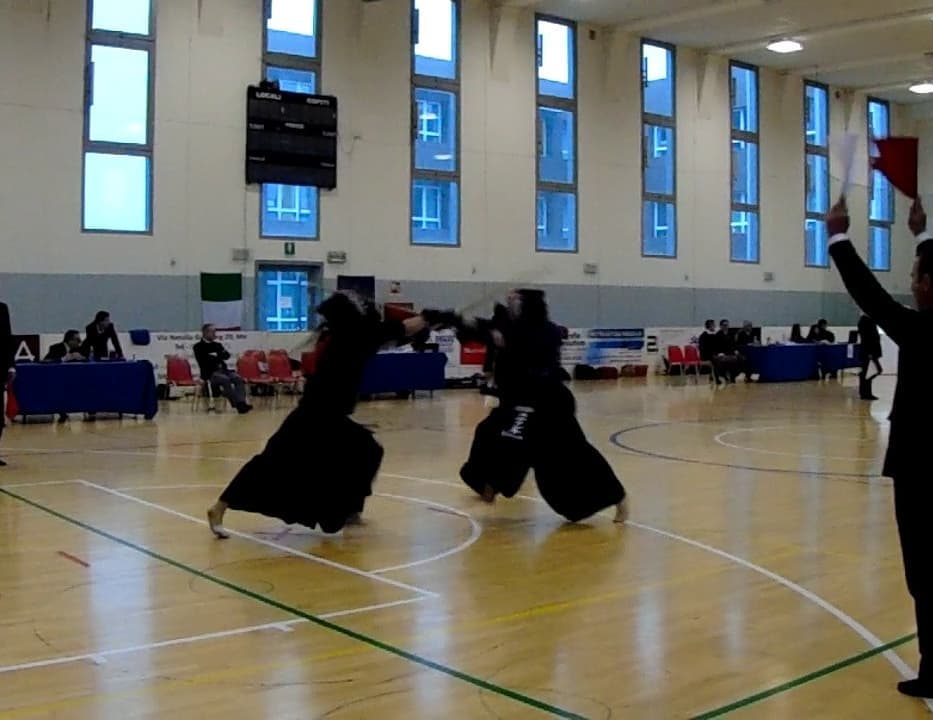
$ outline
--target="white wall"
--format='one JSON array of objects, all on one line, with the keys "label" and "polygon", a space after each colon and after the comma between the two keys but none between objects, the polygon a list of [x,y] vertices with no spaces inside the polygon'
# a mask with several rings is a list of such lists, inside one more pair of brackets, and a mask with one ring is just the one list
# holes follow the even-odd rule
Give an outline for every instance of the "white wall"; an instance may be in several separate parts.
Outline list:
[{"label": "white wall", "polygon": [[[534,252],[535,89],[533,15],[525,10],[505,10],[496,33],[490,33],[490,10],[484,0],[464,0],[462,15],[462,235],[460,248],[418,248],[409,246],[409,0],[323,0],[323,92],[336,94],[341,102],[339,189],[322,197],[320,242],[299,243],[297,259],[323,261],[328,250],[346,250],[351,262],[326,274],[376,274],[379,278],[418,281],[507,282],[524,273],[523,280],[560,284],[826,293],[842,291],[833,271],[803,268],[803,184],[802,79],[761,71],[761,264],[729,264],[729,107],[726,59],[680,49],[677,64],[679,253],[676,260],[643,259],[640,252],[640,123],[639,40],[583,26],[578,33],[580,252],[569,256]],[[244,187],[244,87],[260,78],[262,13],[260,0],[158,0],[154,234],[150,238],[81,234],[80,213],[85,8],[81,0],[31,0],[0,5],[0,266],[4,273],[196,276],[202,271],[254,270],[231,261],[231,248],[247,246],[258,259],[282,259],[282,242],[258,239],[258,191]],[[906,292],[912,246],[903,229],[907,206],[899,200],[893,271],[884,278],[894,292]],[[866,202],[867,152],[860,148],[859,186],[851,199],[854,238],[864,247],[867,242]],[[851,102],[850,128],[865,132],[864,97]],[[830,116],[834,133],[844,129],[847,102],[834,98]],[[912,126],[900,109],[894,109],[894,132],[911,132]],[[583,262],[599,262],[599,277],[583,276]],[[763,282],[764,271],[774,272],[774,283]]]}]

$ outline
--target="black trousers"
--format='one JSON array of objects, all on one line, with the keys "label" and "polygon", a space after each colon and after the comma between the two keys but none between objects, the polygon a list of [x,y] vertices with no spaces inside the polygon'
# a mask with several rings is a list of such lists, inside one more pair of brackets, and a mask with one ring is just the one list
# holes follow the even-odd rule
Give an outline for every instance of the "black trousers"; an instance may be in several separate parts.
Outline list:
[{"label": "black trousers", "polygon": [[859,394],[862,399],[869,399],[873,396],[872,387],[872,380],[868,379],[868,368],[873,363],[879,376],[882,372],[882,368],[879,359],[873,356],[862,356],[859,377]]},{"label": "black trousers", "polygon": [[0,436],[1,438],[6,424],[6,387],[4,383],[0,381]]},{"label": "black trousers", "polygon": [[930,551],[933,546],[933,525],[930,521],[931,502],[933,495],[927,477],[912,476],[894,478],[895,508],[907,586],[915,604],[919,648],[921,653],[920,677],[929,682],[933,682],[933,556]]},{"label": "black trousers", "polygon": [[476,492],[481,495],[487,485],[505,497],[512,497],[518,492],[530,469],[534,469],[536,479],[541,496],[553,510],[571,522],[578,522],[622,501],[627,493],[610,465],[598,450],[590,444],[576,419],[573,395],[562,385],[557,385],[523,403],[507,398],[477,426],[468,460],[461,469],[461,479]]}]

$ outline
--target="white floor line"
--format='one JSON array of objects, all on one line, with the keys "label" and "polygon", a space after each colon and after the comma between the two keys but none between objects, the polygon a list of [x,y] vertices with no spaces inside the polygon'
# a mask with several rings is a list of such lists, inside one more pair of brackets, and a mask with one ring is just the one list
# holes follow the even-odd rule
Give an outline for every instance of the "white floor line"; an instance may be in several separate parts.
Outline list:
[{"label": "white floor line", "polygon": [[[628,520],[626,525],[683,543],[712,554],[759,574],[781,585],[820,607],[848,627],[874,648],[882,647],[884,642],[862,624],[828,601],[785,577],[742,558],[710,545],[667,531],[648,525]],[[904,678],[912,678],[917,675],[895,651],[889,650],[881,654],[897,671]],[[463,488],[462,484],[412,476],[385,473],[385,476],[429,484]],[[517,493],[514,497],[538,503],[546,503],[542,498]],[[926,700],[927,706],[933,711],[933,700]]]},{"label": "white floor line", "polygon": [[[427,597],[439,597],[438,593],[414,586],[353,567],[334,562],[269,540],[262,539],[250,534],[237,531],[227,528],[227,532],[233,536],[275,549],[288,554],[319,564],[372,580]],[[107,494],[132,502],[202,525],[207,526],[207,521],[175,510],[171,508],[147,501],[129,494],[84,480],[78,480],[81,484]]]},{"label": "white floor line", "polygon": [[871,458],[855,456],[832,456],[816,454],[795,453],[743,446],[736,443],[729,442],[724,438],[741,433],[762,432],[760,433],[781,432],[790,426],[776,426],[753,428],[737,428],[721,432],[714,436],[714,442],[723,447],[751,453],[798,458],[825,460],[844,460],[865,463],[876,463],[877,456]]},{"label": "white floor line", "polygon": [[[831,614],[861,637],[871,646],[876,648],[885,644],[862,624],[838,608],[814,593],[786,578],[737,556],[709,545],[644,524],[628,521],[629,526],[653,533],[686,544],[713,554],[758,573],[778,583],[814,603]],[[883,653],[883,657],[905,678],[915,678],[916,674],[892,649]],[[461,488],[463,484],[391,473],[380,473],[382,476],[428,484]],[[539,503],[545,503],[542,498],[520,494],[515,497]],[[276,544],[246,535],[247,539],[276,547]],[[220,461],[234,460],[231,458],[205,458],[197,457],[197,459],[212,459]],[[927,707],[933,710],[933,700],[926,700]],[[145,502],[131,496],[126,497],[135,501]],[[189,519],[205,524],[203,521],[185,516]],[[112,451],[94,451],[102,454]],[[378,575],[371,575],[375,578],[385,579]],[[365,575],[364,570],[355,572]],[[101,487],[102,490],[110,492],[109,489]],[[423,594],[428,592],[423,590],[417,590]]]},{"label": "white floor line", "polygon": [[469,514],[450,506],[435,502],[407,496],[384,493],[375,493],[376,496],[411,502],[440,510],[465,519],[471,524],[471,534],[466,540],[455,547],[426,558],[402,564],[380,568],[370,571],[376,574],[387,573],[411,568],[431,563],[464,551],[476,542],[482,534],[482,525]]},{"label": "white floor line", "polygon": [[[268,630],[291,632],[295,626],[310,622],[303,617],[294,619],[249,626],[228,630],[182,637],[169,640],[83,654],[59,657],[7,666],[0,666],[0,674],[81,662],[91,662],[97,665],[106,664],[108,658],[128,654],[147,651],[248,634]],[[321,614],[316,617],[323,619],[331,619],[389,608],[419,602],[424,598],[418,597]]]},{"label": "white floor line", "polygon": [[[476,542],[482,534],[482,526],[469,513],[445,504],[419,498],[393,494],[376,492],[375,496],[407,502],[431,507],[467,520],[471,525],[471,534],[465,541],[454,547],[430,557],[402,564],[375,569],[367,572],[379,574],[402,570],[434,562],[461,552],[465,550]],[[130,493],[134,491],[221,488],[225,486],[216,484],[175,484],[173,485],[146,485],[117,488],[118,492]]]}]

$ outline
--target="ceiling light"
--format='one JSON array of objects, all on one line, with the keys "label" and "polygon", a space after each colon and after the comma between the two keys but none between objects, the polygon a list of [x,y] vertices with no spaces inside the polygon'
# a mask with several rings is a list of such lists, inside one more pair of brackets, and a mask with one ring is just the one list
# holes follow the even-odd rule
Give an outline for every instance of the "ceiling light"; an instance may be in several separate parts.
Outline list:
[{"label": "ceiling light", "polygon": [[933,94],[933,82],[922,82],[914,84],[909,87],[910,92],[923,95],[928,94]]},{"label": "ceiling light", "polygon": [[788,39],[783,39],[769,43],[766,47],[770,51],[781,54],[787,54],[801,51],[803,48],[802,44],[796,41]]}]

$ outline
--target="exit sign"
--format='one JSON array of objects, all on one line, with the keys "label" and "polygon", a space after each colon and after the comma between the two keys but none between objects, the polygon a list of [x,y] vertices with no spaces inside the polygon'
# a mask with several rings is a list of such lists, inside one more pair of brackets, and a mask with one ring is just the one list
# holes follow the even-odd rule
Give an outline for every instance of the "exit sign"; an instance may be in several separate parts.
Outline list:
[{"label": "exit sign", "polygon": [[284,253],[286,257],[290,257],[295,255],[295,243],[290,241],[284,243]]}]

